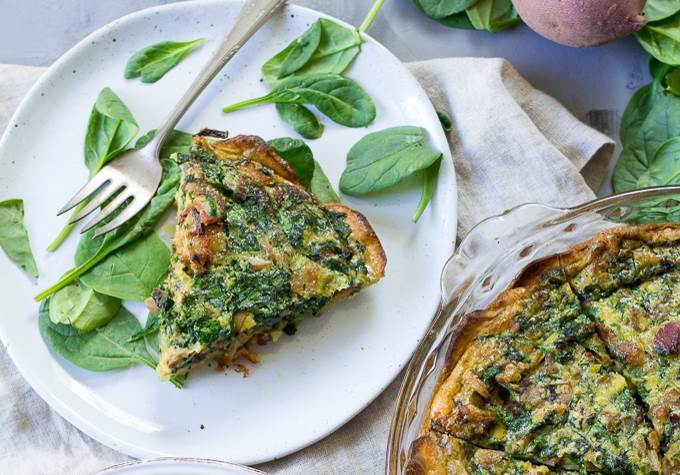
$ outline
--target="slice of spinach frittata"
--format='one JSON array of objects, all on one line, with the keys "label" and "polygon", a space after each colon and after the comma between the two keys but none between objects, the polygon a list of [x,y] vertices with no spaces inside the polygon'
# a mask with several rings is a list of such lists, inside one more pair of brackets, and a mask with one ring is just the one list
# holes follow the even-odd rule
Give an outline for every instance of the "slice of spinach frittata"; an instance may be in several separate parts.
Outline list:
[{"label": "slice of spinach frittata", "polygon": [[177,196],[177,224],[169,273],[162,287],[154,292],[152,305],[159,312],[160,330],[160,359],[157,369],[161,379],[184,375],[194,366],[209,358],[228,366],[241,356],[252,357],[247,345],[252,341],[263,343],[277,340],[282,333],[293,334],[303,315],[317,315],[329,302],[349,296],[376,282],[383,276],[386,258],[376,235],[364,216],[340,204],[322,204],[299,184],[295,172],[266,142],[256,136],[237,136],[227,140],[215,141],[196,136],[190,154],[177,156],[181,169],[181,181]]}]

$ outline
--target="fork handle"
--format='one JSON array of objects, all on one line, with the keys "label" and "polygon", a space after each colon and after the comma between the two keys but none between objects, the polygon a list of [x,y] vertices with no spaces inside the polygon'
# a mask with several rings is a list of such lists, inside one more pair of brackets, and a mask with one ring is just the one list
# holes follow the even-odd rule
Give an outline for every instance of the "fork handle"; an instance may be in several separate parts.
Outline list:
[{"label": "fork handle", "polygon": [[247,0],[236,19],[234,26],[227,33],[211,59],[203,68],[162,125],[158,129],[152,141],[156,158],[160,157],[160,149],[165,139],[200,94],[226,64],[267,20],[281,7],[285,4],[287,0]]}]

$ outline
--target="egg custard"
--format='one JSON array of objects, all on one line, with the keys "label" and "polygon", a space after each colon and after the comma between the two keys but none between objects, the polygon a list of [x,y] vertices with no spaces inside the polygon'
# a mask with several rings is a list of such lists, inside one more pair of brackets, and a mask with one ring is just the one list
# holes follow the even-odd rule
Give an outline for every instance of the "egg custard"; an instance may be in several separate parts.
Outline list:
[{"label": "egg custard", "polygon": [[410,474],[495,474],[545,473],[666,474],[680,473],[680,225],[667,224],[617,228],[604,232],[563,254],[532,265],[486,309],[467,316],[455,339],[448,366],[436,390],[419,439],[412,445],[406,471]]},{"label": "egg custard", "polygon": [[160,360],[156,368],[162,380],[185,375],[191,368],[211,358],[224,365],[231,365],[238,357],[256,358],[248,349],[249,342],[264,343],[277,340],[282,333],[293,334],[303,316],[317,314],[329,303],[352,295],[382,278],[386,260],[380,242],[366,219],[359,213],[341,204],[321,204],[316,197],[299,185],[295,171],[265,142],[256,136],[237,136],[227,140],[216,141],[196,136],[190,154],[177,156],[181,171],[181,181],[176,198],[178,213],[169,273],[161,288],[154,292],[152,306],[159,312],[160,332]]}]

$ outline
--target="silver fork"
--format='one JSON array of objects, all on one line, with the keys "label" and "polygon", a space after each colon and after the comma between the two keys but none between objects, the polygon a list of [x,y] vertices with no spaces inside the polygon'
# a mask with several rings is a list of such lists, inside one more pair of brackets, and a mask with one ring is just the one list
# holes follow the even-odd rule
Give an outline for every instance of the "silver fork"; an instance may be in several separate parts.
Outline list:
[{"label": "silver fork", "polygon": [[287,0],[247,0],[239,14],[234,25],[224,38],[211,59],[202,70],[152,139],[146,146],[139,150],[130,150],[113,160],[99,171],[58,213],[59,216],[87,199],[92,199],[71,219],[70,223],[78,222],[104,204],[107,200],[111,200],[101,210],[80,232],[86,232],[110,216],[115,211],[125,205],[121,212],[113,219],[95,231],[95,236],[100,236],[122,225],[145,207],[151,199],[161,181],[162,171],[159,158],[161,147],[165,139],[194,101],[224,66],[258,29],[284,4]]}]

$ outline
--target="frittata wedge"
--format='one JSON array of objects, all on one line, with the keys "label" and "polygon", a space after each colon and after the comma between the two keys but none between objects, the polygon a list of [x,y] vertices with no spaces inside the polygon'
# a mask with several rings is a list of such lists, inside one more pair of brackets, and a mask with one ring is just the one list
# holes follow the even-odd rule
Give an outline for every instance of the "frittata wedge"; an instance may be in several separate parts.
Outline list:
[{"label": "frittata wedge", "polygon": [[162,379],[184,375],[193,367],[208,359],[215,359],[227,366],[240,356],[252,356],[247,345],[254,340],[260,344],[277,339],[283,333],[293,334],[303,315],[316,315],[330,302],[347,297],[376,282],[384,275],[386,258],[377,236],[363,215],[340,204],[323,204],[298,184],[295,172],[266,142],[256,136],[237,136],[227,140],[215,141],[196,136],[190,154],[177,157],[181,167],[181,180],[176,199],[178,224],[174,238],[170,270],[163,286],[154,293],[153,304],[160,313],[160,359],[157,370]]}]

